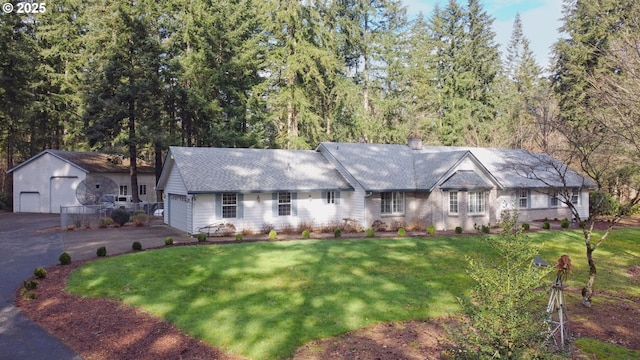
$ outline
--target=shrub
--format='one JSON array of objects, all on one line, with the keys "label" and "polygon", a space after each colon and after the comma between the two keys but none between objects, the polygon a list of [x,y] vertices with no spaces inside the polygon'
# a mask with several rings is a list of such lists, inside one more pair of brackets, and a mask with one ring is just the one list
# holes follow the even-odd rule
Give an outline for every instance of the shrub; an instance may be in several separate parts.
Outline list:
[{"label": "shrub", "polygon": [[138,227],[144,226],[147,225],[148,221],[148,217],[146,214],[142,213],[143,214],[137,214],[132,217],[132,220],[135,226]]},{"label": "shrub", "polygon": [[369,237],[374,237],[375,235],[375,230],[372,228],[367,228],[365,231],[366,236]]},{"label": "shrub", "polygon": [[198,242],[205,242],[207,239],[207,234],[203,233],[199,233],[198,232],[197,237]]},{"label": "shrub", "polygon": [[334,233],[334,237],[341,237],[342,233],[342,229],[340,228],[336,228],[333,233]]},{"label": "shrub", "polygon": [[107,217],[105,218],[100,218],[98,222],[98,227],[101,228],[106,228],[114,223],[113,219],[111,217]]},{"label": "shrub", "polygon": [[141,215],[146,215],[146,212],[143,210],[137,210],[134,212],[134,216]]},{"label": "shrub", "polygon": [[269,239],[273,240],[277,239],[277,232],[273,229],[271,229],[268,234]]},{"label": "shrub", "polygon": [[357,220],[349,218],[345,218],[347,219],[344,219],[344,223],[341,227],[344,232],[351,233],[356,233],[361,232],[364,230],[360,223]]},{"label": "shrub", "polygon": [[375,220],[370,227],[377,231],[386,231],[387,229],[387,224],[380,220]]},{"label": "shrub", "polygon": [[[465,312],[468,316],[469,322],[460,322],[460,328],[452,329],[454,341],[461,347],[460,354],[470,354],[469,359],[487,359],[491,358],[510,359],[525,359],[538,357],[526,355],[544,350],[544,344],[547,337],[547,327],[540,312],[531,313],[531,305],[545,300],[546,292],[536,291],[544,283],[546,276],[553,268],[537,268],[530,265],[538,254],[539,248],[522,232],[522,228],[517,226],[518,214],[505,212],[501,216],[502,230],[499,236],[483,236],[496,255],[489,260],[480,258],[467,257],[467,273],[474,282],[469,297],[461,300]],[[512,281],[514,274],[519,274],[517,282]],[[507,288],[506,283],[512,284]]]},{"label": "shrub", "polygon": [[428,226],[427,226],[426,230],[429,235],[434,235],[436,230],[434,225],[432,224]]},{"label": "shrub", "polygon": [[341,227],[342,225],[342,223],[337,221],[332,221],[328,223],[326,223],[324,224],[319,227],[319,230],[323,233],[333,233],[336,229]]},{"label": "shrub", "polygon": [[239,233],[235,235],[235,240],[238,241],[242,241],[243,239],[243,234],[241,233]]},{"label": "shrub", "polygon": [[274,228],[273,225],[268,223],[264,223],[262,226],[262,233],[266,234],[270,234],[271,231],[275,229]]},{"label": "shrub", "polygon": [[254,230],[250,227],[246,227],[241,230],[242,235],[253,235],[255,234]]},{"label": "shrub", "polygon": [[306,229],[302,231],[302,237],[305,239],[309,239],[310,237],[310,230]]},{"label": "shrub", "polygon": [[569,223],[570,224],[568,219],[564,218],[561,222],[561,228],[565,229],[569,227]]},{"label": "shrub", "polygon": [[399,228],[397,232],[399,236],[406,236],[406,231],[405,229],[401,227],[402,228]]},{"label": "shrub", "polygon": [[172,237],[167,237],[165,240],[165,245],[168,246],[173,245],[174,242]]},{"label": "shrub", "polygon": [[291,225],[289,224],[285,224],[282,228],[280,232],[283,234],[291,235],[292,234],[296,234],[297,232],[295,228]]},{"label": "shrub", "polygon": [[297,227],[297,233],[300,233],[304,231],[305,230],[309,230],[310,232],[313,228],[313,222],[312,222],[303,221],[299,223]]},{"label": "shrub", "polygon": [[115,223],[121,226],[128,222],[130,217],[129,212],[125,209],[118,209],[112,210],[111,217]]},{"label": "shrub", "polygon": [[59,259],[58,259],[61,265],[67,265],[71,263],[71,256],[66,252],[62,252],[64,253],[60,254]]},{"label": "shrub", "polygon": [[522,224],[522,228],[524,231],[528,231],[530,229],[530,225],[528,223],[524,223]]},{"label": "shrub", "polygon": [[134,243],[133,241],[132,248],[133,250],[138,251],[142,249],[142,246],[140,242],[136,241]]},{"label": "shrub", "polygon": [[38,267],[34,270],[34,276],[40,279],[42,279],[46,278],[47,274],[47,272],[42,266]]},{"label": "shrub", "polygon": [[464,231],[463,230],[462,227],[458,226],[456,227],[455,228],[455,233],[460,234]]},{"label": "shrub", "polygon": [[405,229],[408,231],[423,231],[426,229],[425,228],[421,220],[416,218],[414,218],[408,222]]},{"label": "shrub", "polygon": [[102,257],[106,256],[107,253],[106,248],[107,247],[101,246],[103,247],[99,247],[96,252],[97,256]]},{"label": "shrub", "polygon": [[542,225],[542,228],[547,230],[551,228],[549,227],[551,227],[549,222],[548,221],[544,221]]},{"label": "shrub", "polygon": [[31,290],[35,289],[38,285],[38,281],[34,280],[25,280],[23,283],[23,288],[27,290]]}]

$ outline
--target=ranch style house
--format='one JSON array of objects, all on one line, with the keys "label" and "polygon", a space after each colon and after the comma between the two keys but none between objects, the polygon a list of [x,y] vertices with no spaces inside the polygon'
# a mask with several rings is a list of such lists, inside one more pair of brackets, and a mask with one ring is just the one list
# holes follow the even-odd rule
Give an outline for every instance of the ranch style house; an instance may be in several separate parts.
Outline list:
[{"label": "ranch style house", "polygon": [[317,226],[330,223],[343,223],[347,219],[363,228],[384,224],[388,226],[418,222],[424,227],[432,225],[438,230],[451,230],[458,226],[471,231],[475,225],[493,225],[499,222],[501,211],[518,208],[521,223],[546,218],[571,218],[571,211],[559,198],[563,195],[577,208],[581,217],[589,213],[589,191],[595,184],[546,154],[534,154],[523,150],[507,149],[423,146],[420,138],[409,138],[408,145],[322,142],[315,150],[245,149],[233,148],[170,147],[157,187],[164,192],[164,223],[193,235],[209,225],[231,223],[239,231],[248,230],[257,232],[269,227],[280,229],[286,226],[297,227],[301,224]]}]

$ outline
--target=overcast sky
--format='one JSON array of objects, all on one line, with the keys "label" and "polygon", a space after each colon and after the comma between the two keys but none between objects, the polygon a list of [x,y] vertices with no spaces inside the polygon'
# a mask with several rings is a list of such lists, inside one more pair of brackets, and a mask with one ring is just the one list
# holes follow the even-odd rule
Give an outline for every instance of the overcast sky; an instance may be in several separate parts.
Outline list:
[{"label": "overcast sky", "polygon": [[[558,29],[561,25],[562,9],[563,0],[480,0],[484,8],[495,20],[493,25],[496,36],[495,41],[501,45],[500,50],[503,56],[511,36],[515,14],[519,12],[522,20],[524,35],[529,40],[531,49],[535,54],[538,65],[544,68],[550,66],[551,48],[559,37]],[[447,6],[448,0],[402,0],[407,7],[409,17],[412,18],[421,12],[428,18],[432,15],[435,4],[439,3],[441,7]],[[466,6],[467,0],[457,0],[459,4]]]}]

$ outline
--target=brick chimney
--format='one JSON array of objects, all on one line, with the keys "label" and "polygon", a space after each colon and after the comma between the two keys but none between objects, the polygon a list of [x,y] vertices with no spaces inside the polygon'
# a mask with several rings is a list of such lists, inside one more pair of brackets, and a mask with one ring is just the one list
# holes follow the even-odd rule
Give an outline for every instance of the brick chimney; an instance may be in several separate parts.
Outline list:
[{"label": "brick chimney", "polygon": [[422,140],[420,136],[416,135],[412,135],[408,137],[408,142],[407,144],[410,149],[415,150],[421,150],[422,148]]}]

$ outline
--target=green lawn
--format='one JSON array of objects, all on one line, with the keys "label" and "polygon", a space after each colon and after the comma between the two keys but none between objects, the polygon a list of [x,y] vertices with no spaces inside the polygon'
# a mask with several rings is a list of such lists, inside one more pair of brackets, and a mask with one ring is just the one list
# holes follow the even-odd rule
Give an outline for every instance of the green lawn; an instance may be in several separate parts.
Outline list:
[{"label": "green lawn", "polygon": [[[116,299],[144,309],[173,323],[192,335],[227,351],[257,359],[288,358],[296,348],[311,340],[333,336],[380,322],[436,317],[460,312],[456,297],[464,296],[471,284],[465,272],[465,255],[489,259],[493,256],[478,236],[463,237],[450,237],[269,242],[215,246],[176,247],[129,254],[88,263],[73,273],[69,280],[68,291],[85,296],[102,296]],[[596,260],[600,267],[596,287],[606,284],[608,290],[638,296],[640,291],[629,283],[627,269],[640,261],[639,246],[640,230],[617,230],[596,253]],[[569,281],[580,287],[586,277],[583,244],[579,233],[568,231],[550,231],[530,235],[544,245],[542,256],[551,262],[565,252],[572,257],[576,273]]]}]

